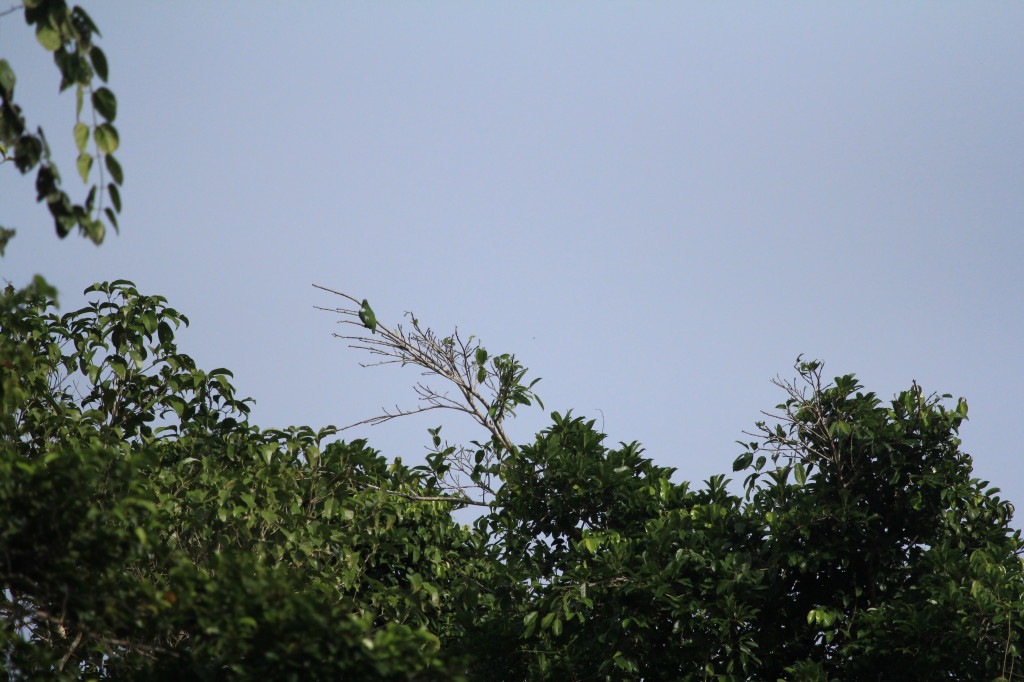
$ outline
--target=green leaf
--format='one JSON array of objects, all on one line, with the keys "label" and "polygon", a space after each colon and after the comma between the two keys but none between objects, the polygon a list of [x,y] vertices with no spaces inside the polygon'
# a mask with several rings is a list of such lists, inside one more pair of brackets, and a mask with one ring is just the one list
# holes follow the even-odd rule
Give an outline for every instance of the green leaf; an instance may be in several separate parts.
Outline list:
[{"label": "green leaf", "polygon": [[117,355],[113,355],[108,358],[108,362],[115,373],[120,379],[124,379],[127,373],[127,365],[123,358]]},{"label": "green leaf", "polygon": [[540,624],[541,630],[546,630],[550,628],[552,622],[555,618],[555,612],[550,612],[545,615],[542,619]]},{"label": "green leaf", "polygon": [[[16,143],[14,156],[15,164],[21,173],[26,173],[38,164],[43,152],[43,147],[42,142],[37,136],[27,135],[23,135]],[[40,168],[39,174],[43,174],[44,168]],[[39,178],[37,175],[37,189],[39,185]]]},{"label": "green leaf", "polygon": [[740,471],[746,469],[750,465],[753,460],[754,452],[746,452],[737,457],[733,464],[733,471]]},{"label": "green leaf", "polygon": [[78,6],[75,6],[72,13],[73,20],[79,22],[83,25],[83,29],[79,30],[87,29],[88,31],[97,35],[101,35],[98,28],[90,16],[86,12],[85,10]]},{"label": "green leaf", "polygon": [[118,229],[118,223],[114,211],[110,208],[104,208],[104,213],[111,224],[117,231]]},{"label": "green leaf", "polygon": [[120,213],[122,207],[120,194],[117,186],[113,183],[109,183],[107,188],[112,202],[117,212]]},{"label": "green leaf", "polygon": [[186,405],[185,401],[181,397],[174,395],[165,397],[164,404],[172,408],[179,417],[181,417],[185,411]]},{"label": "green leaf", "polygon": [[798,462],[795,466],[794,471],[795,479],[799,485],[803,486],[806,482],[807,474],[802,462]]},{"label": "green leaf", "polygon": [[968,405],[966,399],[960,398],[957,405],[956,409],[956,413],[962,417],[966,419],[968,412]]},{"label": "green leaf", "polygon": [[165,321],[161,320],[158,325],[158,337],[161,344],[167,344],[173,341],[173,332],[169,324]]},{"label": "green leaf", "polygon": [[13,98],[13,92],[16,81],[16,77],[7,60],[0,59],[0,93],[2,93],[5,99],[10,100]]},{"label": "green leaf", "polygon": [[92,242],[98,245],[101,244],[105,236],[105,227],[102,222],[93,219],[92,221],[88,221],[85,227],[86,234]]},{"label": "green leaf", "polygon": [[849,423],[842,421],[837,421],[829,425],[828,430],[831,437],[836,438],[848,436],[852,431]]},{"label": "green leaf", "polygon": [[73,130],[73,134],[77,149],[80,153],[84,151],[88,142],[89,134],[89,127],[85,124],[80,122],[75,124]]},{"label": "green leaf", "polygon": [[98,147],[101,152],[108,154],[115,152],[119,145],[119,137],[116,129],[109,123],[103,123],[94,130],[94,138]]},{"label": "green leaf", "polygon": [[524,616],[523,625],[525,629],[524,634],[525,637],[529,637],[533,632],[536,626],[539,613],[537,611],[533,611]]},{"label": "green leaf", "polygon": [[84,100],[84,89],[82,85],[79,85],[76,89],[76,121],[81,114],[83,106]]},{"label": "green leaf", "polygon": [[38,42],[48,51],[53,52],[60,48],[62,44],[62,40],[58,31],[49,25],[41,24],[37,27],[36,34]]},{"label": "green leaf", "polygon": [[105,157],[105,163],[107,168],[117,185],[122,185],[124,177],[122,168],[119,163],[113,155],[108,153]]},{"label": "green leaf", "polygon": [[96,73],[102,81],[106,82],[108,78],[108,67],[105,55],[99,47],[92,46],[89,52],[89,56]]},{"label": "green leaf", "polygon": [[93,161],[93,157],[88,153],[83,151],[77,158],[77,169],[81,178],[84,183],[88,184],[88,179]]},{"label": "green leaf", "polygon": [[621,652],[616,651],[613,657],[613,662],[615,666],[629,673],[636,673],[639,669],[635,662],[631,659],[623,656]]},{"label": "green leaf", "polygon": [[439,605],[440,601],[440,592],[436,586],[430,583],[424,582],[422,585],[423,590],[427,592],[430,596],[430,600],[435,606]]},{"label": "green leaf", "polygon": [[112,91],[105,87],[102,87],[94,92],[92,96],[93,107],[108,121],[112,121],[116,118],[117,108],[117,104],[116,99]]},{"label": "green leaf", "polygon": [[16,234],[16,230],[0,227],[0,256],[4,256],[6,247],[9,242]]},{"label": "green leaf", "polygon": [[478,348],[475,353],[475,357],[477,365],[483,366],[487,360],[488,354],[486,350],[482,348]]}]

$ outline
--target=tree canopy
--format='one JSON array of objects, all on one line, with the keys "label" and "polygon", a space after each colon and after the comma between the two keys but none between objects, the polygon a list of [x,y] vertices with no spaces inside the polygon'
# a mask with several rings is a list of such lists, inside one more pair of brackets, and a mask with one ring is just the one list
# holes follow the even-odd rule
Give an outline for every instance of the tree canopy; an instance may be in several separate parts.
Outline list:
[{"label": "tree canopy", "polygon": [[[513,442],[504,426],[520,409],[542,404],[524,364],[513,354],[489,352],[476,337],[437,333],[414,316],[399,325],[378,317],[367,299],[341,294],[341,307],[324,307],[350,325],[339,336],[380,363],[411,365],[427,374],[415,387],[418,404],[368,419],[375,424],[416,412],[450,410],[470,417],[481,431],[479,441],[451,444],[430,429],[431,452],[420,465],[387,458],[361,440],[345,442],[335,427],[262,428],[249,421],[249,400],[236,395],[228,368],[202,369],[176,343],[188,317],[124,279],[92,285],[84,308],[58,315],[55,291],[40,278],[22,290],[9,285],[0,297],[0,662],[11,680],[432,680],[635,679],[658,680],[1011,680],[1024,678],[1024,542],[1011,525],[1013,506],[977,477],[958,437],[968,404],[912,386],[887,401],[865,390],[851,373],[827,381],[821,362],[797,360],[794,379],[777,381],[783,397],[772,416],[754,426],[731,468],[744,484],[737,493],[723,474],[697,485],[681,481],[634,442],[613,444],[585,417],[552,411],[550,425],[525,444]],[[107,78],[106,59],[92,41],[98,30],[82,9],[52,0],[32,0],[23,9],[43,48],[53,52],[63,81],[100,114],[92,127],[76,121],[75,140],[92,138],[113,183],[94,185],[81,206],[63,194],[41,130],[30,134],[13,99],[14,72],[0,59],[0,150],[23,173],[37,168],[38,199],[47,203],[62,236],[75,227],[97,242],[120,206],[114,96],[91,80]],[[450,512],[469,506],[481,512],[472,525],[457,523]],[[79,172],[88,180],[92,162],[79,142]],[[115,211],[100,210],[98,195],[106,190]]]},{"label": "tree canopy", "polygon": [[[570,679],[778,680],[1019,679],[1023,544],[1010,526],[1012,507],[976,478],[956,436],[968,408],[913,386],[886,404],[848,375],[824,384],[819,362],[800,362],[775,421],[761,424],[733,468],[746,477],[746,495],[734,495],[720,475],[695,488],[645,456],[637,443],[609,446],[592,421],[560,413],[531,443],[506,447],[495,438],[466,460],[480,465],[465,472],[495,494],[472,527],[453,522],[451,509],[468,504],[473,481],[450,485],[452,446],[416,467],[383,458],[361,441],[334,441],[335,428],[260,429],[247,421],[248,402],[235,397],[228,369],[201,370],[175,344],[174,331],[188,319],[165,302],[122,281],[93,286],[89,306],[59,316],[40,287],[5,291],[0,310],[3,418],[0,445],[0,633],[5,665],[12,679],[541,679],[563,674]],[[501,361],[477,367],[503,396]],[[522,388],[525,372],[514,372],[505,380]],[[373,338],[390,329],[378,319]]]}]

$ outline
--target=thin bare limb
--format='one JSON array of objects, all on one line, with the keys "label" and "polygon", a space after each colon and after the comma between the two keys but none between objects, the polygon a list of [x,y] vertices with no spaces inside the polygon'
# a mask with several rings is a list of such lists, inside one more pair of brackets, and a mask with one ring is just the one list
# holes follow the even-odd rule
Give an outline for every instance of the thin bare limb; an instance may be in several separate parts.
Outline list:
[{"label": "thin bare limb", "polygon": [[440,502],[481,506],[490,507],[489,503],[473,500],[468,498],[464,498],[449,496],[423,496],[385,489],[371,484],[367,484],[368,487],[390,495],[396,496],[415,501]]},{"label": "thin bare limb", "polygon": [[445,406],[440,405],[430,405],[410,410],[400,410],[396,407],[396,412],[386,412],[380,415],[362,420],[341,428],[338,431],[342,431],[362,425],[367,425],[375,426],[395,418],[416,414],[435,409],[440,409]]}]

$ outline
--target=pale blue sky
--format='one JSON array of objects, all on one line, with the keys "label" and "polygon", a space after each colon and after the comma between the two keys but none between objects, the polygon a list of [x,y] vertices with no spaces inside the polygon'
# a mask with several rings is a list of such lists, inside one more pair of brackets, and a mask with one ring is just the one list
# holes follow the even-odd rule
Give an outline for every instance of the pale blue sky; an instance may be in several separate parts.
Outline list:
[{"label": "pale blue sky", "polygon": [[[194,323],[179,339],[203,366],[232,368],[240,391],[257,399],[254,418],[262,426],[346,424],[373,415],[381,405],[412,405],[414,371],[359,369],[360,355],[330,337],[334,320],[312,306],[335,304],[313,281],[369,299],[385,322],[410,309],[437,327],[477,334],[492,352],[515,352],[539,377],[547,408],[603,418],[612,442],[639,440],[658,463],[679,468],[677,478],[697,481],[730,469],[744,430],[784,397],[768,380],[791,375],[796,354],[823,358],[831,374],[856,372],[869,389],[887,397],[916,380],[927,390],[967,397],[972,412],[962,436],[980,474],[1019,502],[1024,496],[1019,439],[1024,236],[1024,4],[909,2],[132,3],[85,2],[101,30],[119,106],[125,205],[121,233],[98,249],[76,238],[58,242],[29,182],[0,167],[0,224],[19,228],[0,273],[19,285],[39,271],[61,288],[67,310],[93,280],[128,278],[146,292],[163,294]],[[33,124],[44,123],[72,187],[73,96],[56,97],[57,73],[16,13],[0,19],[0,51],[20,77],[16,94]],[[434,415],[359,431],[388,456],[416,457],[436,423],[457,434],[459,421]],[[512,429],[524,441],[548,419],[533,410]]]}]

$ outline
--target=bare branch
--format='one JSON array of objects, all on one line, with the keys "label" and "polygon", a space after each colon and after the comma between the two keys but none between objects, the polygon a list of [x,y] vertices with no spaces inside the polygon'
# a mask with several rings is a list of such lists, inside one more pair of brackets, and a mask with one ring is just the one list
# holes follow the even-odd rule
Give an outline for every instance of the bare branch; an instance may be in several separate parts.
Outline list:
[{"label": "bare branch", "polygon": [[[451,476],[442,475],[445,484],[462,492],[472,487],[493,495],[493,487],[485,480],[493,474],[502,457],[516,449],[505,428],[505,421],[520,406],[541,403],[531,386],[522,384],[527,370],[511,355],[490,356],[474,336],[464,337],[456,327],[450,335],[442,337],[419,321],[412,313],[406,312],[407,323],[389,327],[370,311],[367,303],[345,293],[314,284],[315,288],[343,297],[348,303],[336,308],[314,307],[341,316],[337,323],[356,327],[360,332],[336,333],[332,335],[348,342],[349,347],[368,353],[375,361],[361,366],[377,366],[393,364],[417,366],[428,380],[417,382],[413,387],[419,406],[411,408],[382,409],[381,414],[350,424],[346,429],[361,425],[378,425],[396,418],[438,409],[447,409],[466,414],[489,434],[489,443],[481,447],[486,454],[480,461],[466,448],[446,448],[435,451],[449,459]],[[440,390],[429,382],[434,377],[448,384],[454,391]],[[474,482],[471,486],[458,479],[460,473],[471,477]]]},{"label": "bare branch", "polygon": [[83,632],[79,631],[65,653],[58,665],[58,670],[62,672],[67,663],[82,640]]},{"label": "bare branch", "polygon": [[[140,641],[119,638],[107,635],[84,628],[79,624],[75,624],[78,632],[67,654],[60,664],[63,668],[75,648],[81,641],[83,634],[95,642],[111,647],[119,647],[130,650],[151,658],[155,658],[161,654],[173,654],[174,652],[159,646],[146,644]],[[30,619],[38,619],[57,629],[62,636],[67,635],[64,618],[56,616],[43,609],[25,609],[25,607],[18,607],[25,610],[21,615]]]},{"label": "bare branch", "polygon": [[366,484],[368,487],[390,495],[396,496],[415,501],[441,502],[491,507],[489,503],[474,500],[467,498],[463,498],[448,496],[424,496],[405,493],[386,489],[370,484]]},{"label": "bare branch", "polygon": [[396,407],[396,412],[392,413],[386,412],[380,415],[359,421],[339,429],[340,432],[358,426],[367,424],[374,426],[398,417],[407,416],[435,409],[440,409],[444,406],[436,405],[429,405],[427,406],[411,410],[398,410]]}]

